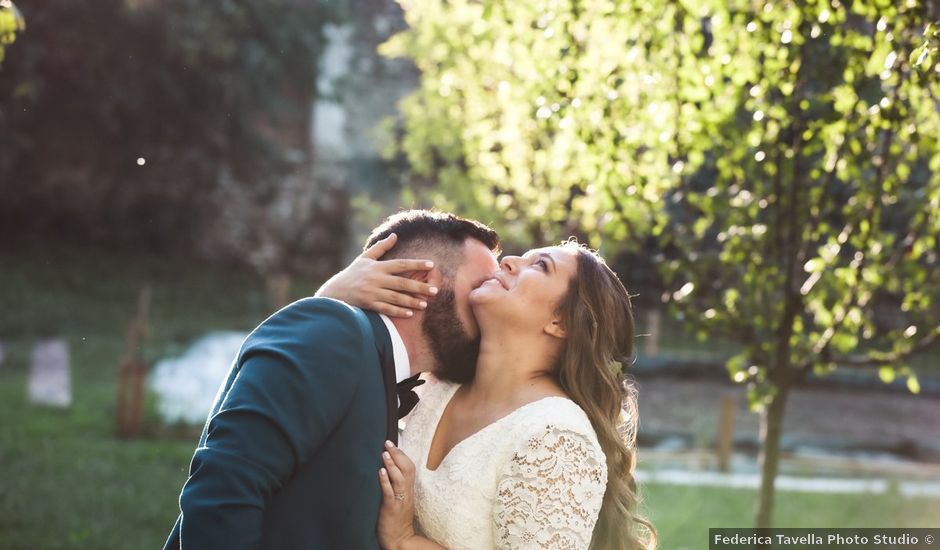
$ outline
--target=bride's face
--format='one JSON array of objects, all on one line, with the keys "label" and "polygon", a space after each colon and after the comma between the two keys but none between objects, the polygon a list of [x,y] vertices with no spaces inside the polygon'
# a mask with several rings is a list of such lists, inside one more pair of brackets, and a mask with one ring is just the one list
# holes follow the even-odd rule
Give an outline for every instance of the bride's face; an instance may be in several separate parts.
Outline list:
[{"label": "bride's face", "polygon": [[570,282],[577,272],[577,250],[573,247],[556,246],[530,250],[522,256],[505,256],[501,261],[499,270],[470,294],[471,305],[481,327],[488,323],[503,326],[510,325],[515,330],[544,331],[557,319],[558,307],[568,290]]}]

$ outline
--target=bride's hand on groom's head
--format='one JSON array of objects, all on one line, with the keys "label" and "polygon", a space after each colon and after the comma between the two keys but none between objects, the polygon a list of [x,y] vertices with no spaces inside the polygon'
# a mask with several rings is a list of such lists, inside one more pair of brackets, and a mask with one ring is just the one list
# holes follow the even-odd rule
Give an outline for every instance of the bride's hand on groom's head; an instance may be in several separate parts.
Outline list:
[{"label": "bride's hand on groom's head", "polygon": [[392,249],[397,241],[397,236],[392,234],[363,252],[346,268],[332,277],[316,292],[316,296],[334,298],[354,306],[375,311],[394,317],[412,317],[414,310],[423,310],[427,304],[427,297],[436,295],[438,290],[434,285],[410,278],[405,275],[416,272],[427,271],[433,268],[433,262],[426,260],[407,259],[379,260],[386,252]]}]

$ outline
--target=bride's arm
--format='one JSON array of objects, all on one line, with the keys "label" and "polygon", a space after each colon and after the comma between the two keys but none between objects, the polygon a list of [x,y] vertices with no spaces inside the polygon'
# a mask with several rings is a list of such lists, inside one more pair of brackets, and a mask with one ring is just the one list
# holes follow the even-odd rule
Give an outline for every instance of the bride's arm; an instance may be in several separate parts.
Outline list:
[{"label": "bride's arm", "polygon": [[396,245],[397,237],[394,233],[365,251],[343,270],[333,276],[318,289],[315,296],[333,298],[364,309],[368,309],[394,317],[410,317],[414,310],[425,309],[427,297],[437,295],[437,289],[431,285],[405,277],[403,273],[418,271],[426,271],[433,268],[433,262],[426,260],[402,259],[381,261],[377,260]]},{"label": "bride's arm", "polygon": [[605,457],[586,434],[549,425],[541,431],[522,441],[503,471],[498,486],[494,507],[495,547],[501,550],[531,550],[549,548],[561,550],[588,550],[605,493],[607,476]]},{"label": "bride's arm", "polygon": [[417,535],[414,528],[414,490],[415,470],[414,465],[407,455],[390,442],[386,442],[386,450],[382,456],[385,467],[379,471],[379,479],[382,495],[382,503],[380,509],[377,530],[380,546],[385,550],[448,550],[427,538]]}]

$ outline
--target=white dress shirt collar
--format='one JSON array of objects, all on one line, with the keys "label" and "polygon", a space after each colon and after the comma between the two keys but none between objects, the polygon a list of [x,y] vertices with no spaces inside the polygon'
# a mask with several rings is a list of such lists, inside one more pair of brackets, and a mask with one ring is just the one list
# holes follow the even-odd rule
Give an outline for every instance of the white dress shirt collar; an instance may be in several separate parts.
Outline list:
[{"label": "white dress shirt collar", "polygon": [[379,314],[388,329],[392,344],[396,376],[396,384],[412,376],[411,375],[410,363],[406,347],[397,329],[392,322],[390,318],[383,314]]}]

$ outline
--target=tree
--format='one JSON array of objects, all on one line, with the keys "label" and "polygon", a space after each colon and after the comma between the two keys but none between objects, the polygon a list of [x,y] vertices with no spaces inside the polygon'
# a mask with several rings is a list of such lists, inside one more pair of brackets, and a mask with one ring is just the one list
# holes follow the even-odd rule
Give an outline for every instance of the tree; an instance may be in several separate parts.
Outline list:
[{"label": "tree", "polygon": [[[676,153],[690,165],[670,198],[677,208],[696,219],[689,231],[670,231],[666,239],[680,252],[671,275],[678,290],[672,296],[690,313],[704,311],[703,328],[739,340],[743,350],[727,364],[734,380],[751,384],[752,405],[761,411],[761,483],[756,526],[770,526],[785,407],[790,389],[812,372],[823,374],[839,366],[878,366],[885,381],[904,374],[913,393],[919,391],[916,377],[902,362],[940,337],[937,210],[940,206],[938,80],[935,66],[919,71],[911,61],[928,21],[925,7],[871,3],[845,7],[813,3],[798,4],[783,12],[764,11],[758,16],[731,13],[713,29],[716,44],[726,47],[732,59],[705,103],[728,97],[735,106],[724,121],[698,137],[692,131]],[[696,145],[707,136],[707,147]]]},{"label": "tree", "polygon": [[757,527],[770,526],[784,412],[790,390],[810,373],[824,374],[837,367],[874,367],[886,381],[904,375],[911,392],[919,391],[916,377],[903,361],[940,339],[940,141],[940,69],[938,58],[937,7],[910,0],[683,1],[569,1],[558,2],[436,1],[404,3],[410,29],[385,45],[386,54],[411,57],[422,71],[422,86],[402,104],[404,123],[399,152],[409,160],[414,189],[436,184],[436,204],[460,207],[495,222],[509,235],[543,240],[579,231],[610,254],[653,238],[662,253],[657,259],[671,291],[663,297],[707,338],[722,336],[738,343],[741,351],[726,365],[734,381],[748,384],[752,408],[761,411],[761,484],[756,515]]}]

